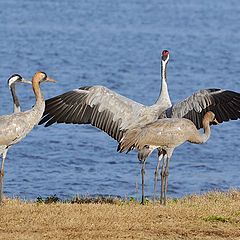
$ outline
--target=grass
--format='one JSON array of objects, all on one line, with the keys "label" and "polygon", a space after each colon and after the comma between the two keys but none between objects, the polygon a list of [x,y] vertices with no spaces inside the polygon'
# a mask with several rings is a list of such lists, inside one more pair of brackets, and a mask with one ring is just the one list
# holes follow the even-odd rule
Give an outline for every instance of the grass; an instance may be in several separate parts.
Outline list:
[{"label": "grass", "polygon": [[[86,197],[77,196],[72,199],[68,200],[62,200],[55,195],[50,195],[49,197],[45,198],[39,197],[36,199],[36,203],[52,204],[53,203],[68,203],[75,204],[73,203],[80,204],[91,204],[89,203],[96,204],[104,204],[102,203],[109,204],[115,204],[119,202],[122,202],[127,201],[118,198],[114,198],[109,196],[105,196],[89,197],[86,196]],[[132,198],[129,200],[130,202],[134,201]]]},{"label": "grass", "polygon": [[36,201],[32,202],[15,199],[6,199],[0,207],[0,239],[24,240],[39,239],[130,239],[240,239],[240,192],[236,190],[226,192],[212,192],[201,195],[193,195],[178,199],[169,199],[166,206],[162,206],[158,203],[153,204],[149,199],[144,206],[136,202],[134,198],[127,199],[123,199],[107,197],[99,197],[95,198],[78,196],[68,201],[60,199],[55,195],[44,198],[39,197]]},{"label": "grass", "polygon": [[206,221],[215,222],[221,222],[225,223],[230,222],[230,219],[222,216],[210,215],[212,216],[209,216],[203,219]]}]

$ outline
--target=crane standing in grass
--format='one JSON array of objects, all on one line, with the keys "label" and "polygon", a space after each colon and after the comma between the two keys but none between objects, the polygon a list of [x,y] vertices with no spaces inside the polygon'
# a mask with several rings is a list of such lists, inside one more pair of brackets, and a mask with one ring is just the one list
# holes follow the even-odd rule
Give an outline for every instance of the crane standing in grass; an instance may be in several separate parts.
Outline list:
[{"label": "crane standing in grass", "polygon": [[[14,105],[15,113],[8,115],[0,116],[0,154],[2,154],[2,160],[0,178],[0,202],[2,201],[3,195],[3,188],[4,166],[4,161],[6,157],[7,150],[13,145],[21,141],[33,128],[40,120],[45,108],[45,104],[43,96],[40,89],[40,82],[54,82],[56,81],[50,78],[43,72],[36,72],[32,79],[32,85],[34,93],[36,98],[36,102],[35,106],[31,109],[23,112],[20,112],[19,106],[19,102],[16,96],[14,85],[12,85],[12,94],[15,102]],[[21,81],[21,77],[15,76],[17,80]],[[9,83],[13,82],[10,77]]]},{"label": "crane standing in grass", "polygon": [[[12,96],[13,102],[13,113],[17,113],[21,112],[20,102],[17,96],[16,91],[16,83],[27,83],[31,84],[31,81],[26,80],[21,76],[18,74],[13,74],[8,80],[8,86],[10,90]],[[2,156],[2,163],[0,173],[0,189],[3,189],[3,185],[4,169],[4,162],[6,158],[7,154],[8,149],[9,151],[10,146],[8,147],[1,146],[0,148],[0,152]],[[2,200],[2,191],[0,194],[0,203]]]},{"label": "crane standing in grass", "polygon": [[[165,49],[162,53],[161,64],[161,75],[162,81],[161,92],[156,102],[150,106],[143,105],[125,97],[103,86],[94,86],[82,87],[65,93],[47,100],[46,101],[46,108],[42,119],[39,124],[47,122],[45,126],[49,126],[54,123],[90,124],[102,130],[119,142],[125,132],[139,125],[143,126],[156,120],[162,112],[171,106],[171,102],[169,96],[167,88],[166,75],[167,64],[169,59],[169,52]],[[142,178],[144,177],[145,165],[142,163]]]},{"label": "crane standing in grass", "polygon": [[[126,133],[120,141],[118,148],[120,152],[128,151],[128,152],[135,148],[138,150],[138,154],[139,160],[143,161],[143,164],[145,164],[146,158],[151,154],[154,149],[160,148],[164,154],[164,160],[162,166],[162,170],[161,177],[162,175],[161,188],[161,196],[160,198],[161,204],[166,204],[166,196],[168,180],[168,170],[170,159],[175,148],[180,145],[187,141],[197,144],[201,144],[206,142],[209,138],[211,133],[210,128],[210,123],[218,123],[215,118],[215,114],[209,111],[204,116],[202,124],[204,129],[204,133],[200,134],[193,122],[188,119],[180,118],[170,118],[160,119],[152,123],[150,123],[142,127],[138,127],[130,130],[126,132]],[[142,203],[144,200],[144,189],[142,189]],[[144,187],[144,183],[142,183],[142,188]]]},{"label": "crane standing in grass", "polygon": [[[220,124],[224,121],[235,120],[240,118],[240,94],[236,92],[222,89],[204,89],[197,92],[179,103],[172,105],[169,95],[168,90],[166,69],[169,58],[169,52],[165,49],[162,53],[161,66],[161,73],[162,81],[160,94],[155,104],[148,106],[138,103],[119,94],[103,86],[95,86],[81,87],[46,100],[46,108],[42,119],[39,124],[45,123],[46,128],[54,123],[79,124],[90,124],[102,130],[119,142],[126,132],[137,127],[142,127],[159,119],[170,118],[185,118],[191,120],[195,125],[198,130],[203,127],[202,121],[204,116],[208,111],[212,111],[216,115],[216,119]],[[154,188],[154,195],[155,197],[157,179],[160,162],[163,157],[165,152],[160,148],[158,148],[158,162],[155,173]],[[145,164],[142,164],[142,184],[144,181]]]}]

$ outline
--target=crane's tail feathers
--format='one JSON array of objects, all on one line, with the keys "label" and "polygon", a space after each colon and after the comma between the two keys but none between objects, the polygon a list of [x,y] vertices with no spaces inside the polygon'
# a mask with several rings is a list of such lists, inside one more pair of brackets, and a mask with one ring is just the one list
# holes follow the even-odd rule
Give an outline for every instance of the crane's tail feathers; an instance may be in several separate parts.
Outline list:
[{"label": "crane's tail feathers", "polygon": [[127,153],[135,148],[138,148],[139,130],[141,129],[135,128],[137,129],[128,130],[124,135],[120,141],[118,146],[117,151],[122,152],[126,151],[126,153]]}]

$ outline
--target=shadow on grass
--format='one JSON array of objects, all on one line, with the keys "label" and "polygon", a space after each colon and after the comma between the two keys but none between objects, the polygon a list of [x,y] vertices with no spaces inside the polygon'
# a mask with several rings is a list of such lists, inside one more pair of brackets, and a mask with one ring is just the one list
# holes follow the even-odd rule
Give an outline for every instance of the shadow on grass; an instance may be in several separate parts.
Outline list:
[{"label": "shadow on grass", "polygon": [[[127,198],[128,197],[124,198],[113,196],[93,196],[95,197],[89,196],[76,196],[71,199],[62,199],[56,196],[56,194],[44,198],[40,196],[35,200],[36,203],[41,204],[49,204],[58,203],[85,204],[142,204],[133,197]],[[147,198],[144,199],[144,204],[147,205],[152,202]]]},{"label": "shadow on grass", "polygon": [[[101,204],[106,204],[104,203],[111,204],[115,204],[127,201],[130,201],[126,199],[117,198],[119,197],[103,196],[92,197],[86,196],[77,196],[71,199],[65,200],[61,199],[55,195],[51,195],[45,198],[41,197],[39,197],[37,198],[35,202],[38,203],[46,204],[59,203],[84,204],[89,204],[91,203],[96,204],[100,203]],[[133,201],[132,198],[131,201]]]}]

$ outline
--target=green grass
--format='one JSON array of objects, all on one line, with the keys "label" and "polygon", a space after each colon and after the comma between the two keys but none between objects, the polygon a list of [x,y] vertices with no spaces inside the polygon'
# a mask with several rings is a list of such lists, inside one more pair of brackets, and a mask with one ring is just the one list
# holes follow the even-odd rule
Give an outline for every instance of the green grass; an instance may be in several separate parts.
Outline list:
[{"label": "green grass", "polygon": [[211,222],[223,222],[221,223],[233,222],[228,218],[222,216],[212,215],[210,216],[209,216],[203,219],[206,221]]}]

